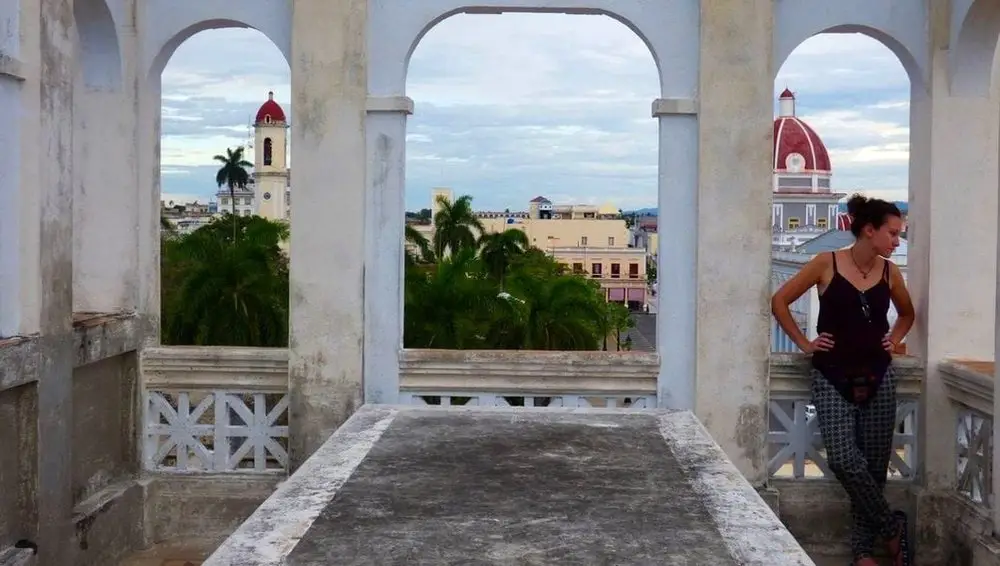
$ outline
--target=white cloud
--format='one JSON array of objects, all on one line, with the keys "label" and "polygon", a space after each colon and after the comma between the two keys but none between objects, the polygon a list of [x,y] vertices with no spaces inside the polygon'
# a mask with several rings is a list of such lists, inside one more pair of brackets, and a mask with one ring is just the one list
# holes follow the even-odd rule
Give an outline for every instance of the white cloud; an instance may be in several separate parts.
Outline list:
[{"label": "white cloud", "polygon": [[[614,203],[622,207],[656,205],[658,125],[648,112],[659,90],[655,65],[646,45],[625,26],[607,17],[546,14],[458,15],[441,22],[424,37],[413,55],[406,87],[416,106],[407,133],[407,203],[410,208],[425,206],[431,187],[450,186],[457,192],[473,194],[479,207],[496,209],[524,207],[529,199],[541,193],[558,202]],[[857,190],[905,198],[908,170],[909,83],[904,69],[889,50],[874,40],[855,34],[827,34],[808,39],[785,62],[775,82],[775,95],[787,86],[797,94],[798,115],[811,124],[828,145],[834,167],[834,188],[846,192]],[[248,122],[270,89],[290,115],[289,69],[281,53],[263,35],[251,30],[224,30],[199,33],[179,48],[164,71],[163,191],[208,196],[215,193],[213,156],[246,141]]]}]

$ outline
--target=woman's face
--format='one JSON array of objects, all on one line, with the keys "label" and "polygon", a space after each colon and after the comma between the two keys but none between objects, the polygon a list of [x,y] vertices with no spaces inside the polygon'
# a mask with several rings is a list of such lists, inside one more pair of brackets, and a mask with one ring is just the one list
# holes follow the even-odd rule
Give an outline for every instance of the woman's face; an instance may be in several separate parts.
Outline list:
[{"label": "woman's face", "polygon": [[870,243],[879,255],[886,257],[891,256],[899,245],[899,237],[903,229],[903,223],[901,218],[894,215],[888,215],[885,221],[877,230],[870,224],[865,227],[864,232]]}]

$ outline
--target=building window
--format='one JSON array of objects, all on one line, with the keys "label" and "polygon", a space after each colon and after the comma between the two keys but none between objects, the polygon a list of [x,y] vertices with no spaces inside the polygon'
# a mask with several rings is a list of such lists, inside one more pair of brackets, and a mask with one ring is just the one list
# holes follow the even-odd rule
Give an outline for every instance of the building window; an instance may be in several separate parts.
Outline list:
[{"label": "building window", "polygon": [[612,263],[611,266],[611,277],[614,278],[620,278],[621,272],[620,274],[620,269],[621,265],[618,263]]},{"label": "building window", "polygon": [[265,166],[270,166],[272,163],[272,141],[270,137],[264,139],[263,160]]},{"label": "building window", "polygon": [[826,218],[818,218],[817,221],[817,225],[819,228],[826,229],[828,225],[828,223]]},{"label": "building window", "polygon": [[629,263],[629,278],[639,278],[639,263]]},{"label": "building window", "polygon": [[252,203],[252,198],[250,197],[244,197],[244,204],[247,205],[251,205]]},{"label": "building window", "polygon": [[597,278],[602,275],[602,264],[598,263],[593,263],[591,273],[592,273],[592,277]]},{"label": "building window", "polygon": [[572,265],[572,269],[574,274],[582,274],[584,271],[583,267],[583,263],[573,263]]},{"label": "building window", "polygon": [[799,228],[800,224],[799,219],[795,217],[792,217],[788,219],[788,229],[795,229]]},{"label": "building window", "polygon": [[580,245],[583,246],[587,246],[588,244],[588,239],[586,236],[582,236],[580,240]]},{"label": "building window", "polygon": [[220,199],[221,203],[221,205],[227,205],[229,204],[229,200],[228,197],[224,197]]},{"label": "building window", "polygon": [[611,237],[608,237],[608,246],[610,247],[614,247],[615,245],[615,239],[612,235]]}]

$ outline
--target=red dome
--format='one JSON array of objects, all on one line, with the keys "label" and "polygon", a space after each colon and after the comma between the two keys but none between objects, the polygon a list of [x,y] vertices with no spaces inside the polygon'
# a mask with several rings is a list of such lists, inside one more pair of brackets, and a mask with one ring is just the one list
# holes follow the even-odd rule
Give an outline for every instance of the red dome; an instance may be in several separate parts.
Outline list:
[{"label": "red dome", "polygon": [[266,123],[270,118],[270,122],[286,122],[286,117],[284,111],[278,103],[273,100],[273,92],[268,92],[268,100],[261,106],[256,115],[255,123]]},{"label": "red dome", "polygon": [[853,219],[850,215],[846,213],[840,212],[837,216],[837,229],[843,231],[850,231]]},{"label": "red dome", "polygon": [[829,156],[824,143],[811,127],[795,116],[794,95],[786,88],[780,96],[780,107],[779,116],[774,122],[774,158],[773,167],[775,172],[804,173],[831,173],[831,166]]}]

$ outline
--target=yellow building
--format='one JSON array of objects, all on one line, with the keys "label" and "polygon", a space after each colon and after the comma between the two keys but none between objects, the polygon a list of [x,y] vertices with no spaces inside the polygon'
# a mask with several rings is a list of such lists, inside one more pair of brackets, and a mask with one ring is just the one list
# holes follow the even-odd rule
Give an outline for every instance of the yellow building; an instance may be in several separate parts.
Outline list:
[{"label": "yellow building", "polygon": [[[617,208],[609,204],[599,206],[589,205],[555,205],[542,196],[530,201],[528,211],[476,211],[487,233],[495,233],[510,229],[519,229],[525,232],[531,245],[544,251],[576,273],[585,274],[599,281],[609,300],[620,302],[641,310],[646,304],[646,248],[631,247],[631,234]],[[436,200],[440,196],[451,202],[454,193],[449,189],[437,188],[432,190],[432,210],[435,214],[439,208]],[[433,224],[413,226],[430,240],[434,231]]]}]

